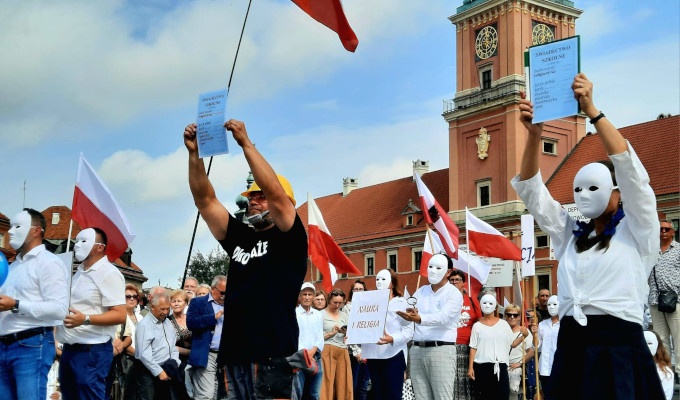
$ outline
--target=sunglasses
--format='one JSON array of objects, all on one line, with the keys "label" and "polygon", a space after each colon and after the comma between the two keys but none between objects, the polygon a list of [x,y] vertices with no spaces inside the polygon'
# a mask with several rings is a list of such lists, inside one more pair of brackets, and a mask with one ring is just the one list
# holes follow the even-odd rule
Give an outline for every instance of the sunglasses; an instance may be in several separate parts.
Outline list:
[{"label": "sunglasses", "polygon": [[125,295],[125,298],[128,299],[138,299],[139,296],[137,295]]},{"label": "sunglasses", "polygon": [[669,227],[660,227],[660,232],[668,232],[673,230],[673,228]]},{"label": "sunglasses", "polygon": [[507,313],[504,315],[508,318],[517,318],[519,317],[519,313]]}]

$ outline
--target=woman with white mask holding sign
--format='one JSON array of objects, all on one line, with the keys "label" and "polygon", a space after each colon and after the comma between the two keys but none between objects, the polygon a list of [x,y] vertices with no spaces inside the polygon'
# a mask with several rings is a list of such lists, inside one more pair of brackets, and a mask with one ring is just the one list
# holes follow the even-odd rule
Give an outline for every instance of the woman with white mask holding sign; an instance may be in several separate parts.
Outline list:
[{"label": "woman with white mask holding sign", "polygon": [[475,385],[479,399],[509,399],[509,379],[508,374],[509,356],[511,349],[518,346],[530,332],[525,328],[520,329],[522,334],[516,338],[511,328],[507,322],[497,317],[494,313],[497,307],[497,300],[493,294],[485,294],[480,301],[480,307],[484,316],[473,325],[470,341],[470,357],[468,372],[468,376],[475,381]]},{"label": "woman with white mask holding sign", "polygon": [[[539,172],[543,123],[533,124],[533,104],[524,98],[519,101],[519,120],[529,132],[519,173],[511,182],[542,231],[548,233],[559,265],[557,270],[560,328],[551,376],[545,393],[547,399],[648,399],[662,398],[663,394],[653,361],[649,356],[642,329],[644,305],[648,288],[647,279],[659,251],[659,226],[654,190],[650,187],[648,174],[631,146],[593,103],[593,85],[582,72],[575,77],[571,87],[581,110],[590,120],[610,160],[585,165],[575,175],[572,188],[575,202],[581,214],[591,220],[587,223],[577,221],[550,195]],[[567,171],[573,167],[567,160],[562,168]]]},{"label": "woman with white mask holding sign", "polygon": [[548,299],[547,308],[550,318],[542,321],[537,325],[532,325],[532,333],[538,333],[538,337],[539,343],[537,348],[540,354],[538,371],[541,387],[544,391],[550,377],[553,364],[554,356],[557,346],[558,333],[560,328],[559,315],[558,313],[559,303],[557,296],[553,295]]},{"label": "woman with white mask holding sign", "polygon": [[404,311],[408,306],[402,292],[399,288],[397,275],[392,269],[385,269],[376,274],[376,290],[389,290],[389,301],[386,319],[384,336],[375,344],[363,344],[362,356],[366,358],[372,385],[371,391],[375,400],[398,400],[402,398],[403,382],[408,350],[407,343],[413,336],[413,323],[405,320],[397,315],[396,311]]}]

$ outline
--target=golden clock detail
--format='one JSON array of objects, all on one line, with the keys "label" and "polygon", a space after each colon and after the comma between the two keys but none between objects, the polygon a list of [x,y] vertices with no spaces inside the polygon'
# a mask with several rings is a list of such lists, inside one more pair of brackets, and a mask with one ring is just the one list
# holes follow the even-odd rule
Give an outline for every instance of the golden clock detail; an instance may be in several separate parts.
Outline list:
[{"label": "golden clock detail", "polygon": [[532,45],[538,45],[550,42],[554,40],[555,36],[553,31],[550,26],[543,24],[535,24],[532,30]]},{"label": "golden clock detail", "polygon": [[475,43],[475,48],[476,54],[478,58],[483,60],[488,58],[494,55],[498,47],[498,33],[496,29],[492,26],[486,26],[478,32]]}]

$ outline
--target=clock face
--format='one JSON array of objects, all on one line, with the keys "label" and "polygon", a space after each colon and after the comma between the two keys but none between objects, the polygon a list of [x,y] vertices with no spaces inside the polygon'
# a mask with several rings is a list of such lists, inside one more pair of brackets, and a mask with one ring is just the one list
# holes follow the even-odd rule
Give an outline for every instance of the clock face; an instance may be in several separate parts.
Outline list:
[{"label": "clock face", "polygon": [[476,56],[481,60],[487,59],[495,54],[498,47],[498,33],[496,29],[492,26],[486,26],[478,32],[476,37],[475,46]]},{"label": "clock face", "polygon": [[554,31],[554,27],[543,24],[538,23],[533,26],[532,32],[532,45],[538,45],[550,42],[555,39]]}]

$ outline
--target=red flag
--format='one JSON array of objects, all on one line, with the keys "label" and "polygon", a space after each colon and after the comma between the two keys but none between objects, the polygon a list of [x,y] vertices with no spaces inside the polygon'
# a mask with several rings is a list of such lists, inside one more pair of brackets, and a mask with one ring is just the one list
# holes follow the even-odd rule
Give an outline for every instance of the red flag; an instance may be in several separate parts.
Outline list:
[{"label": "red flag", "polygon": [[317,267],[322,274],[323,278],[322,286],[329,293],[337,279],[337,274],[344,273],[350,273],[362,275],[333,240],[320,211],[314,200],[308,195],[308,252],[313,264]]},{"label": "red flag", "polygon": [[429,224],[433,224],[442,243],[447,254],[454,259],[458,259],[458,254],[459,232],[458,228],[439,204],[426,186],[422,181],[418,173],[414,172],[420,199],[423,207],[425,220]]},{"label": "red flag", "polygon": [[466,227],[468,234],[468,244],[470,250],[481,256],[502,258],[500,259],[522,261],[521,251],[515,244],[492,226],[476,217],[466,209]]},{"label": "red flag", "polygon": [[359,42],[354,32],[350,26],[345,16],[340,0],[291,0],[304,11],[317,21],[326,26],[337,33],[345,49],[349,51],[354,52]]},{"label": "red flag", "polygon": [[70,217],[84,229],[94,227],[100,228],[106,233],[108,241],[106,252],[109,261],[113,261],[122,255],[136,236],[131,227],[122,209],[107,186],[100,178],[81,154],[79,164],[73,201],[73,209]]}]

